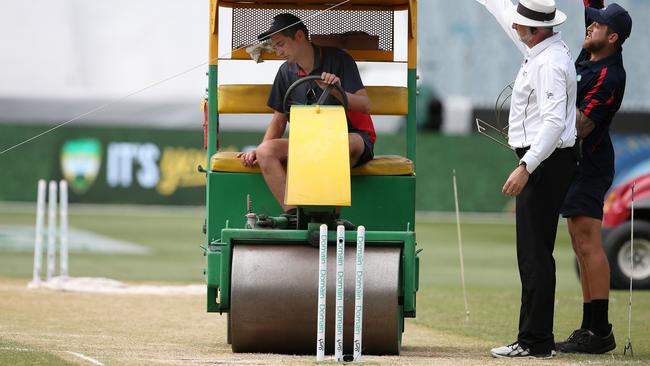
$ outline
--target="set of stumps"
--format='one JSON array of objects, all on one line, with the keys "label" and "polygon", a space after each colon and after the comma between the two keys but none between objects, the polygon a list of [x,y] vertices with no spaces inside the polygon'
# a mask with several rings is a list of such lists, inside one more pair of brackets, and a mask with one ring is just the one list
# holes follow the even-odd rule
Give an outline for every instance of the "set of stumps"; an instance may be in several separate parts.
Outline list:
[{"label": "set of stumps", "polygon": [[[365,229],[362,225],[357,228],[357,236],[355,282],[354,330],[353,355],[343,355],[344,304],[344,265],[345,243],[345,229],[341,224],[337,228],[336,245],[336,277],[335,286],[336,290],[335,321],[335,352],[334,359],[338,362],[360,361],[362,353],[362,329],[363,307],[363,285],[365,234]],[[327,262],[328,228],[326,224],[320,225],[319,240],[318,298],[316,352],[316,361],[325,361],[326,298],[327,290]]]}]

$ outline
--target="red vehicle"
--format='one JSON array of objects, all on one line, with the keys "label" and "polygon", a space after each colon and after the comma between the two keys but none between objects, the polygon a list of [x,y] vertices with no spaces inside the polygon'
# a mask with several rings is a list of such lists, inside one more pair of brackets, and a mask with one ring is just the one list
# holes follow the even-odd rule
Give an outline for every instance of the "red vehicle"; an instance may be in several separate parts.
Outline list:
[{"label": "red vehicle", "polygon": [[[611,277],[611,287],[615,289],[629,288],[630,277],[633,277],[633,287],[640,289],[650,289],[650,174],[645,174],[624,183],[612,189],[606,198],[604,207],[603,228],[602,232],[603,246],[610,265]],[[632,187],[634,183],[634,238],[633,269],[630,260],[632,221]]]}]

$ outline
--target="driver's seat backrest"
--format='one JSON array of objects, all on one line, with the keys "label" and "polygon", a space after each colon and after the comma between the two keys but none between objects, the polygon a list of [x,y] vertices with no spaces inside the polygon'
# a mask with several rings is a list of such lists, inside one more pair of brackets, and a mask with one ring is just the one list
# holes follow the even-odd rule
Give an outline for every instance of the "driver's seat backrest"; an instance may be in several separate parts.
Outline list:
[{"label": "driver's seat backrest", "polygon": [[[267,99],[270,94],[272,85],[268,84],[225,84],[218,87],[218,113],[223,114],[243,114],[274,113],[267,105]],[[367,86],[366,89],[372,103],[371,115],[406,115],[408,112],[408,95],[407,88],[403,87],[385,86]]]}]

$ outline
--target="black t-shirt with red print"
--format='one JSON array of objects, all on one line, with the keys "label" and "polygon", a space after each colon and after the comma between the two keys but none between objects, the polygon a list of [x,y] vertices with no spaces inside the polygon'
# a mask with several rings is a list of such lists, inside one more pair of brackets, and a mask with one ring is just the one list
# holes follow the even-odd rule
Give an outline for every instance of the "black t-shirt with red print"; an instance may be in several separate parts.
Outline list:
[{"label": "black t-shirt with red print", "polygon": [[[324,72],[334,74],[340,78],[342,88],[347,92],[352,94],[364,88],[356,63],[350,55],[341,49],[329,47],[322,47],[314,45],[314,67],[310,75],[320,75]],[[283,101],[288,88],[298,79],[308,75],[297,64],[286,62],[279,67],[267,104],[273,110],[284,113]],[[376,137],[373,122],[369,114],[351,111],[347,111],[348,128],[350,132],[359,131],[366,131],[370,137],[372,143],[374,144]],[[291,99],[299,104],[312,104],[316,102],[322,93],[322,89],[314,81],[301,84],[292,92]],[[342,104],[330,94],[325,104],[338,105]]]},{"label": "black t-shirt with red print", "polygon": [[[583,48],[575,63],[577,78],[577,107],[589,118],[595,123],[595,128],[582,142],[583,157],[580,163],[580,170],[585,174],[592,175],[609,175],[614,176],[614,152],[609,133],[609,127],[615,114],[619,109],[623,99],[626,81],[626,72],[623,65],[622,50],[606,58],[596,61],[590,61],[591,54]],[[599,9],[603,8],[603,0],[584,0],[586,6]],[[587,28],[593,21],[585,14],[585,24]]]}]

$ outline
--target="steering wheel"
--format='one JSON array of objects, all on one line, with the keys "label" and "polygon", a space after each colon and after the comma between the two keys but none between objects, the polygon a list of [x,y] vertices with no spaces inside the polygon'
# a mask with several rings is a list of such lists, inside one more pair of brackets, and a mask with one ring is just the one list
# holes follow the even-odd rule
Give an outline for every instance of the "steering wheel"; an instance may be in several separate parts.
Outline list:
[{"label": "steering wheel", "polygon": [[[298,86],[306,82],[310,82],[316,80],[321,80],[321,77],[316,75],[311,75],[299,79],[292,84],[288,89],[284,97],[283,104],[283,108],[288,115],[291,98],[291,95]],[[342,104],[345,110],[349,109],[348,108],[348,100],[347,95],[343,88],[338,84],[329,84],[323,91],[320,97],[316,103],[316,105],[323,105],[327,98],[330,94],[332,88],[336,88],[342,96]]]}]

